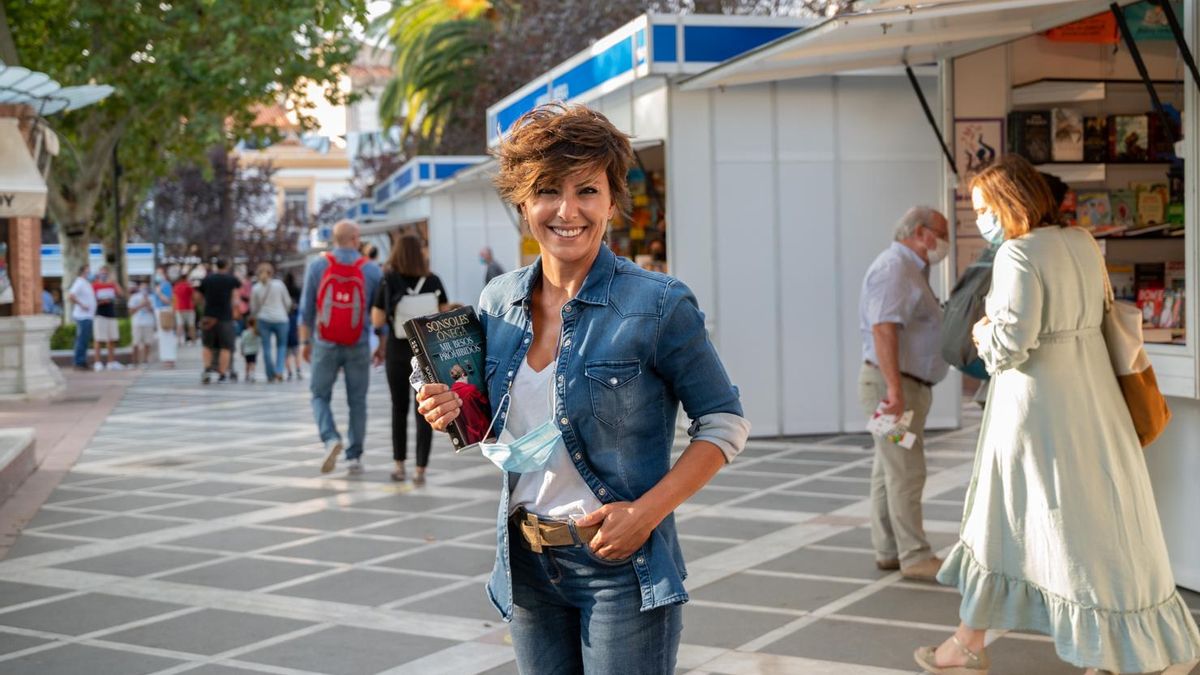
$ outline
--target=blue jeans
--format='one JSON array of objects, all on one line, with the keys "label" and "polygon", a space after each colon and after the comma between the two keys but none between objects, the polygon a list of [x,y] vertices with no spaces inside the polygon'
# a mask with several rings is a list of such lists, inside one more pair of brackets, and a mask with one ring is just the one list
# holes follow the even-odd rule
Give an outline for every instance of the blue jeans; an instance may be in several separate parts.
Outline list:
[{"label": "blue jeans", "polygon": [[[289,326],[287,322],[260,321],[258,325],[262,343],[262,353],[265,372],[268,379],[272,379],[278,374],[282,374],[285,369],[285,361],[288,338]],[[272,341],[272,336],[275,337],[277,351],[273,352]]]},{"label": "blue jeans", "polygon": [[526,675],[592,674],[667,675],[674,673],[682,626],[681,605],[667,605],[644,612],[637,573],[630,562],[612,562],[597,558],[576,534],[574,546],[544,547],[540,554],[529,551],[519,531],[514,527],[510,528],[514,609],[511,631],[519,671]]},{"label": "blue jeans", "polygon": [[93,319],[76,319],[76,334],[74,346],[74,365],[78,367],[87,367],[87,353],[92,341],[93,325]]},{"label": "blue jeans", "polygon": [[347,401],[349,409],[349,429],[345,454],[347,460],[361,456],[366,433],[367,411],[367,396],[370,373],[370,359],[369,346],[365,343],[348,347],[314,340],[310,373],[311,403],[321,440],[326,443],[332,440],[341,440],[331,408],[332,390],[339,371],[344,371]]}]

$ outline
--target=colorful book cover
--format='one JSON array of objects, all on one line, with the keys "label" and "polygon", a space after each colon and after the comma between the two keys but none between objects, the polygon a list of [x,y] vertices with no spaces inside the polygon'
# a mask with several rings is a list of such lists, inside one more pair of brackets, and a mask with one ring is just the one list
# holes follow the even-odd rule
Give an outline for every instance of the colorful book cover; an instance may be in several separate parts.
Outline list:
[{"label": "colorful book cover", "polygon": [[1078,162],[1084,160],[1084,119],[1081,111],[1073,108],[1054,108],[1052,111],[1053,127],[1053,141],[1052,152],[1053,160],[1057,162]]},{"label": "colorful book cover", "polygon": [[1077,225],[1092,231],[1102,228],[1112,226],[1113,222],[1109,195],[1107,191],[1078,192],[1076,203],[1076,217]]},{"label": "colorful book cover", "polygon": [[1142,191],[1137,193],[1137,206],[1139,225],[1144,226],[1156,225],[1165,223],[1165,203],[1161,194],[1156,191]]},{"label": "colorful book cover", "polygon": [[1146,161],[1148,156],[1149,142],[1149,129],[1147,116],[1143,114],[1137,115],[1114,115],[1109,118],[1109,160],[1119,162],[1131,162]]},{"label": "colorful book cover", "polygon": [[485,340],[482,327],[472,307],[463,307],[456,309],[410,320],[403,325],[413,353],[421,369],[424,382],[447,384],[463,400],[460,414],[447,430],[457,452],[482,440],[491,422],[491,410],[487,395],[484,367],[485,359]]},{"label": "colorful book cover", "polygon": [[1084,161],[1102,163],[1108,161],[1108,141],[1107,118],[1100,116],[1089,116],[1084,118]]},{"label": "colorful book cover", "polygon": [[1166,267],[1164,263],[1138,263],[1134,265],[1135,277],[1135,303],[1142,311],[1144,325],[1156,327],[1157,318],[1161,315],[1165,286]]},{"label": "colorful book cover", "polygon": [[1135,272],[1133,264],[1108,263],[1107,268],[1116,300],[1132,301],[1136,300],[1135,285]]},{"label": "colorful book cover", "polygon": [[1068,190],[1065,194],[1060,206],[1061,221],[1068,226],[1074,226],[1077,222],[1077,216],[1076,212],[1077,206],[1077,193],[1073,190]]},{"label": "colorful book cover", "polygon": [[1127,228],[1137,226],[1137,200],[1136,193],[1132,190],[1115,190],[1110,193],[1110,209],[1114,225]]}]

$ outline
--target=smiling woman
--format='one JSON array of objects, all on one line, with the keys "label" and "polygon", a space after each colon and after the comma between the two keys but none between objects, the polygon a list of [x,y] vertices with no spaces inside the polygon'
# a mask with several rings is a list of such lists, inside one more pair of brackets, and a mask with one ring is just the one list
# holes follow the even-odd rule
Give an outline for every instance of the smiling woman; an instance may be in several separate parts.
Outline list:
[{"label": "smiling woman", "polygon": [[[485,372],[499,443],[521,459],[522,473],[508,472],[500,498],[496,563],[487,589],[511,629],[521,673],[591,672],[664,674],[674,672],[686,575],[672,513],[743,449],[749,430],[738,395],[704,329],[704,319],[691,292],[677,279],[641,269],[603,245],[608,222],[630,205],[626,176],[634,159],[628,138],[599,113],[582,106],[539,106],[517,121],[497,152],[501,168],[495,183],[504,199],[517,208],[541,247],[542,256],[530,266],[495,278],[485,289],[479,302],[487,347]],[[421,413],[439,430],[460,414],[461,402],[441,385],[426,385],[418,395]],[[691,443],[673,467],[670,462],[679,405],[691,419]],[[553,441],[550,453],[537,452]]]}]

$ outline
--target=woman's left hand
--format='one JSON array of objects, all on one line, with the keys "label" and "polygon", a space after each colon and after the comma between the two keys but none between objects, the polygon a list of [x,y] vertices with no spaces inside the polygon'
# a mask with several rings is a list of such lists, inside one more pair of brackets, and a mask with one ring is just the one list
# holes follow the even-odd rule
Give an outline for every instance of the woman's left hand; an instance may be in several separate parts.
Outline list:
[{"label": "woman's left hand", "polygon": [[989,318],[985,315],[973,326],[971,333],[971,338],[977,349],[980,343],[977,336],[977,332],[984,328],[991,323]]},{"label": "woman's left hand", "polygon": [[594,554],[602,558],[616,560],[624,559],[630,557],[646,542],[659,520],[645,513],[643,508],[633,502],[613,502],[605,505],[581,518],[574,520],[577,527],[601,526],[588,544]]}]

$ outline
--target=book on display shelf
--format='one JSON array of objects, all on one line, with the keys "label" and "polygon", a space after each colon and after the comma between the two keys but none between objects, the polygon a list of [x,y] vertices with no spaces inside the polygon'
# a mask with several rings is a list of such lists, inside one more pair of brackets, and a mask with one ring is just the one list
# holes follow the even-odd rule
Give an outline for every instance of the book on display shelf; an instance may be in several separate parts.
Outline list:
[{"label": "book on display shelf", "polygon": [[1053,108],[1052,112],[1053,126],[1052,155],[1054,162],[1073,162],[1084,161],[1084,119],[1081,111],[1073,108]]},{"label": "book on display shelf", "polygon": [[1129,301],[1136,301],[1134,268],[1133,264],[1108,263],[1107,268],[1114,294],[1115,300]]},{"label": "book on display shelf", "polygon": [[1041,164],[1050,162],[1052,157],[1052,119],[1049,111],[1014,111],[1008,115],[1008,141],[1009,151],[1022,156],[1033,164]]},{"label": "book on display shelf", "polygon": [[1135,303],[1142,312],[1144,326],[1155,326],[1156,318],[1161,314],[1165,293],[1165,277],[1166,267],[1164,263],[1138,263],[1134,265],[1135,275]]},{"label": "book on display shelf", "polygon": [[1144,113],[1136,115],[1113,115],[1109,117],[1108,125],[1109,133],[1109,160],[1119,162],[1131,162],[1146,161],[1148,157],[1149,143],[1149,129],[1148,118]]},{"label": "book on display shelf", "polygon": [[1109,194],[1107,191],[1090,191],[1086,192],[1078,192],[1076,200],[1076,215],[1077,225],[1095,233],[1104,231],[1105,228],[1111,228],[1113,224]]},{"label": "book on display shelf", "polygon": [[1114,190],[1110,192],[1110,208],[1113,224],[1125,228],[1137,226],[1137,198],[1134,190]]},{"label": "book on display shelf", "polygon": [[1086,162],[1101,163],[1108,161],[1108,141],[1107,118],[1102,116],[1089,116],[1084,118],[1083,160]]},{"label": "book on display shelf", "polygon": [[409,320],[403,325],[423,382],[447,384],[462,400],[460,414],[447,429],[455,450],[459,452],[483,440],[491,421],[491,412],[485,379],[485,340],[482,327],[473,309],[468,306]]}]

